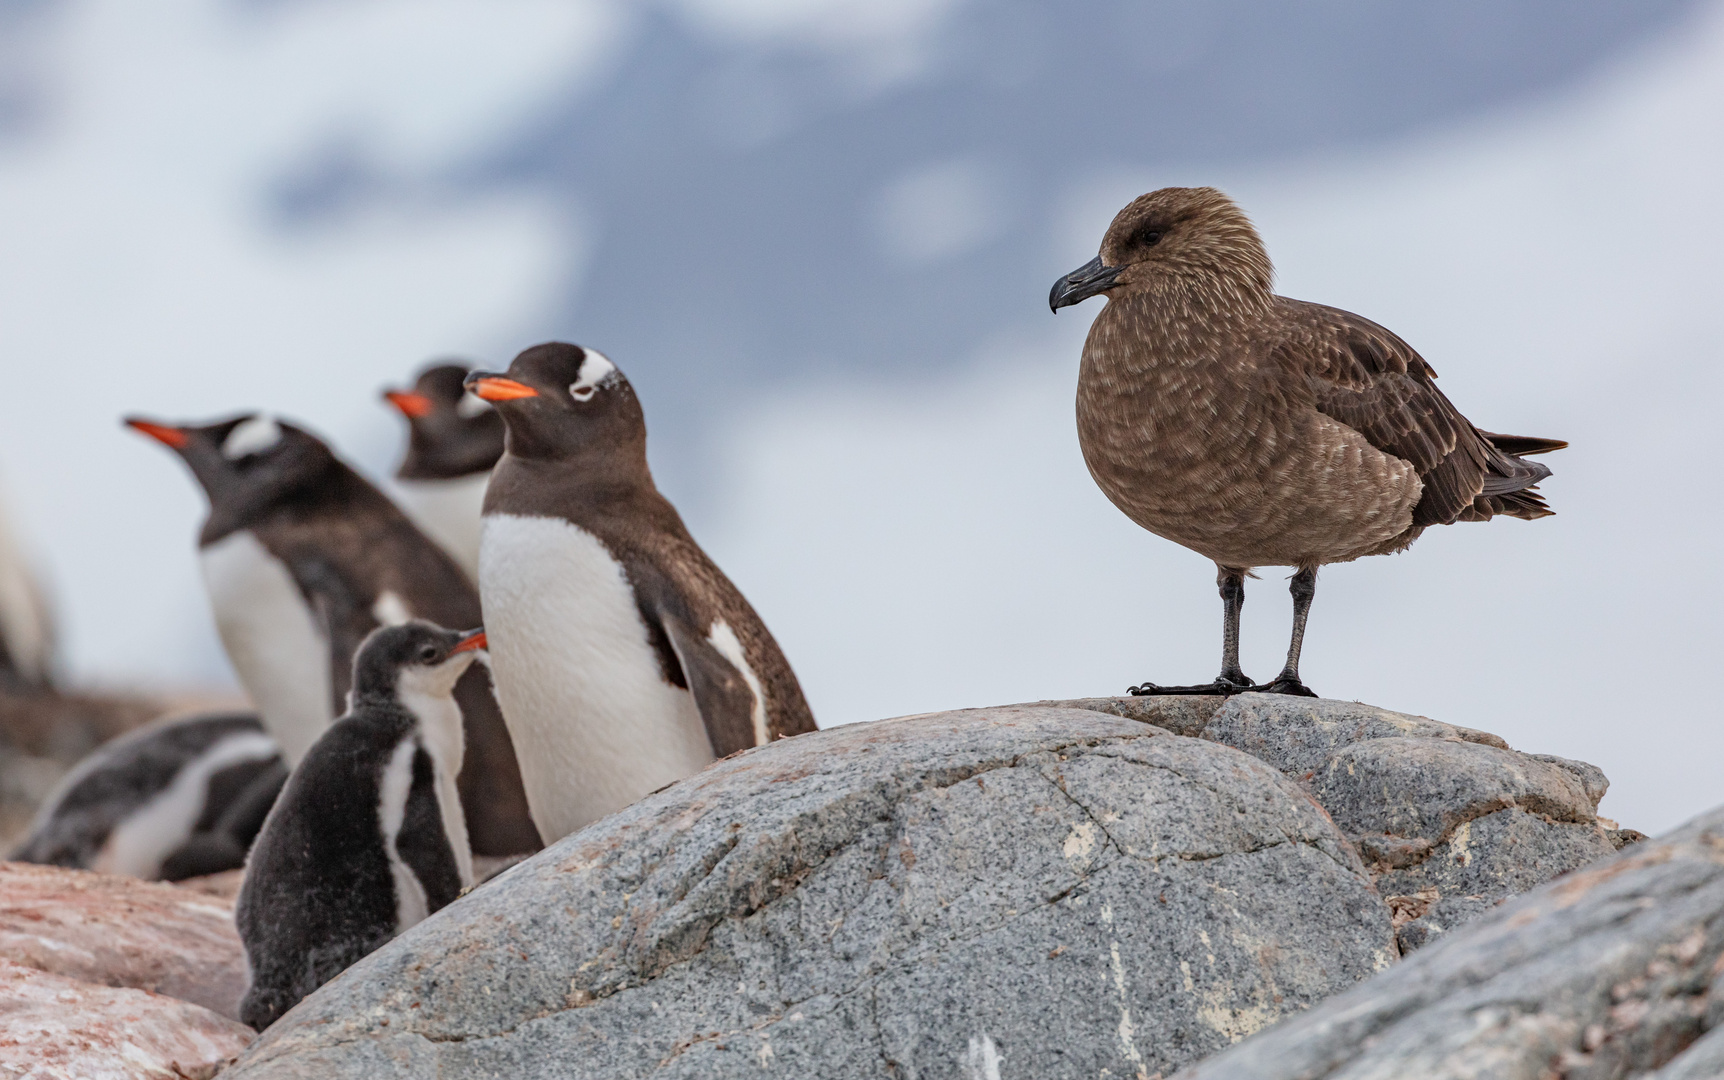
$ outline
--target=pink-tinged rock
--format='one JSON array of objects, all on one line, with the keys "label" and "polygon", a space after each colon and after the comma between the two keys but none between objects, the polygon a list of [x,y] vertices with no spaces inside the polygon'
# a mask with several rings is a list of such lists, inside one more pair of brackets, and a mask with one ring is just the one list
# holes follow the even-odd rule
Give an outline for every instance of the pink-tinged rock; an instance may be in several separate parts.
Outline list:
[{"label": "pink-tinged rock", "polygon": [[0,959],[0,1076],[47,1080],[207,1080],[237,1056],[253,1038],[252,1029],[188,1002],[141,990],[100,986]]},{"label": "pink-tinged rock", "polygon": [[183,999],[233,1019],[247,982],[243,949],[232,921],[232,900],[202,892],[122,876],[18,863],[0,863],[0,957],[43,971],[110,987],[128,987]]},{"label": "pink-tinged rock", "polygon": [[179,888],[188,889],[225,899],[230,905],[236,900],[244,879],[244,869],[237,869],[181,880],[174,883]]}]

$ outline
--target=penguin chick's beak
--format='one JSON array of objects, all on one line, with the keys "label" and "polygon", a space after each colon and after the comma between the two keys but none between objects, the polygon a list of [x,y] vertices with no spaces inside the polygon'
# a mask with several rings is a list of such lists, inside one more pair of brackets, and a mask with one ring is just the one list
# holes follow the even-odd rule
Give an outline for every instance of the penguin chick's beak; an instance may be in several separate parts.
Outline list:
[{"label": "penguin chick's beak", "polygon": [[485,649],[487,645],[486,633],[482,628],[469,633],[449,651],[451,656],[462,652]]},{"label": "penguin chick's beak", "polygon": [[411,419],[426,416],[433,411],[434,405],[429,397],[415,392],[388,390],[382,395],[405,416]]},{"label": "penguin chick's beak", "polygon": [[125,418],[125,425],[155,439],[171,448],[177,450],[185,447],[189,440],[188,434],[181,429],[151,422],[136,418]]},{"label": "penguin chick's beak", "polygon": [[1050,310],[1056,312],[1063,307],[1078,303],[1088,298],[1105,292],[1116,285],[1118,276],[1126,268],[1105,266],[1099,255],[1086,264],[1058,279],[1051,290],[1049,298]]},{"label": "penguin chick's beak", "polygon": [[507,377],[480,372],[473,372],[464,380],[464,386],[477,397],[485,401],[496,402],[536,397],[539,392],[531,387]]}]

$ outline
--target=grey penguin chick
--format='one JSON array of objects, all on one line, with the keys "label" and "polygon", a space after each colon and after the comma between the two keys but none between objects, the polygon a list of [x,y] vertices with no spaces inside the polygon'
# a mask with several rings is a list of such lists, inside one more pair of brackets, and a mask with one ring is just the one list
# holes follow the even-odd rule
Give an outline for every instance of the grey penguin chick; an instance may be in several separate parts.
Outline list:
[{"label": "grey penguin chick", "polygon": [[816,728],[791,666],[755,610],[691,537],[674,507],[658,492],[647,464],[645,419],[632,385],[598,350],[551,342],[519,353],[505,376],[475,371],[467,385],[495,405],[507,428],[506,447],[486,495],[480,559],[480,583],[497,689],[519,758],[533,819],[548,843],[736,751]]},{"label": "grey penguin chick", "polygon": [[446,549],[476,583],[482,502],[490,472],[503,452],[504,425],[490,405],[467,391],[463,382],[471,367],[465,364],[446,361],[424,369],[411,390],[386,390],[383,396],[408,420],[408,449],[394,477],[402,506],[421,528]]},{"label": "grey penguin chick", "polygon": [[294,769],[254,844],[234,913],[252,977],[240,1009],[242,1021],[261,1031],[312,991],[407,928],[450,903],[474,880],[461,803],[454,789],[463,750],[461,713],[452,696],[456,683],[486,644],[483,631],[455,632],[418,620],[373,631],[354,658],[352,706],[313,746]]},{"label": "grey penguin chick", "polygon": [[288,774],[276,746],[254,714],[223,714],[176,718],[154,723],[104,743],[74,766],[42,804],[27,835],[9,859],[171,881],[238,868]]},{"label": "grey penguin chick", "polygon": [[[446,552],[416,528],[401,510],[308,430],[265,414],[249,414],[210,424],[174,426],[133,418],[128,425],[176,451],[205,491],[211,508],[197,540],[204,580],[224,649],[290,767],[344,708],[357,646],[375,627],[421,618],[446,626],[481,623],[478,589]],[[476,853],[493,858],[533,851],[541,846],[530,816],[512,744],[485,669],[471,669],[455,692],[466,723],[466,769],[458,780]]]},{"label": "grey penguin chick", "polygon": [[[1223,665],[1215,683],[1194,687],[1137,686],[1133,693],[1231,693],[1248,689],[1310,695],[1299,675],[1300,652],[1319,566],[1406,549],[1428,526],[1506,516],[1532,520],[1552,513],[1535,487],[1551,470],[1522,456],[1564,448],[1561,440],[1492,434],[1474,427],[1436,386],[1436,372],[1404,341],[1385,328],[1349,312],[1274,294],[1271,261],[1252,223],[1228,197],[1214,188],[1165,188],[1139,197],[1120,211],[1106,231],[1098,258],[1055,282],[1049,301],[1053,311],[1098,294],[1108,298],[1084,345],[1077,395],[1078,436],[1087,467],[1107,497],[1138,525],[1214,560],[1224,609]],[[1262,565],[1293,566],[1294,625],[1285,667],[1268,685],[1257,686],[1239,669],[1238,629],[1246,576]]]}]

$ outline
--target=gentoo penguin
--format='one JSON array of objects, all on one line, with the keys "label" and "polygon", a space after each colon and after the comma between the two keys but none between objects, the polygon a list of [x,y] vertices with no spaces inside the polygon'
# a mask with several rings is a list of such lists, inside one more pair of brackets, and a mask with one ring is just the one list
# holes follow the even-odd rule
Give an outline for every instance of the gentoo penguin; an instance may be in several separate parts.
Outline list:
[{"label": "gentoo penguin", "polygon": [[50,685],[53,654],[53,637],[46,603],[37,577],[4,512],[4,504],[0,502],[0,690],[27,692],[45,689]]},{"label": "gentoo penguin", "polygon": [[[1408,344],[1385,328],[1352,313],[1274,294],[1270,258],[1250,221],[1228,197],[1214,188],[1167,188],[1141,196],[1119,212],[1106,232],[1098,258],[1055,282],[1049,299],[1053,310],[1102,293],[1108,298],[1084,345],[1077,395],[1079,441],[1090,472],[1107,496],[1138,525],[1214,560],[1224,607],[1223,665],[1216,682],[1198,687],[1137,686],[1133,693],[1232,693],[1247,689],[1310,695],[1299,676],[1299,656],[1319,566],[1403,550],[1428,526],[1506,516],[1532,520],[1552,513],[1535,487],[1551,470],[1522,456],[1563,448],[1561,440],[1492,434],[1474,427],[1435,385],[1436,373]],[[1254,566],[1293,566],[1294,627],[1285,667],[1267,686],[1255,686],[1238,665],[1238,625],[1245,580]]]},{"label": "gentoo penguin", "polygon": [[402,931],[453,901],[474,879],[461,803],[454,790],[463,749],[462,716],[450,693],[486,641],[482,631],[454,632],[418,620],[373,631],[354,658],[352,708],[319,738],[295,768],[255,842],[234,912],[252,981],[241,1003],[241,1019],[260,1031],[318,987]]},{"label": "gentoo penguin", "polygon": [[131,875],[139,878],[174,880],[238,868],[288,774],[276,746],[254,714],[230,714],[165,720],[120,736],[85,757],[64,778],[41,807],[27,837],[9,857],[13,860]]},{"label": "gentoo penguin", "polygon": [[[422,617],[453,626],[479,623],[478,591],[447,554],[421,533],[384,495],[336,457],[324,443],[300,428],[264,415],[247,415],[203,426],[169,426],[133,418],[129,425],[171,447],[184,459],[209,496],[210,514],[199,537],[201,561],[216,623],[230,660],[291,767],[343,709],[356,646],[376,627]],[[501,857],[539,848],[507,730],[482,666],[466,676],[454,694],[465,715],[467,750],[460,786],[477,853]]]},{"label": "gentoo penguin", "polygon": [[504,425],[489,404],[467,392],[463,384],[469,366],[446,362],[423,370],[411,391],[388,390],[383,396],[409,421],[408,451],[396,473],[396,484],[403,507],[425,533],[442,545],[476,582],[482,500],[490,472],[503,451]]},{"label": "gentoo penguin", "polygon": [[597,350],[555,342],[530,348],[516,357],[506,376],[474,372],[467,385],[496,406],[507,428],[506,452],[493,473],[484,508],[480,576],[497,688],[517,748],[534,819],[548,843],[732,752],[816,728],[796,678],[770,633],[743,596],[692,539],[675,509],[656,489],[646,460],[646,431],[640,403],[625,376]]}]

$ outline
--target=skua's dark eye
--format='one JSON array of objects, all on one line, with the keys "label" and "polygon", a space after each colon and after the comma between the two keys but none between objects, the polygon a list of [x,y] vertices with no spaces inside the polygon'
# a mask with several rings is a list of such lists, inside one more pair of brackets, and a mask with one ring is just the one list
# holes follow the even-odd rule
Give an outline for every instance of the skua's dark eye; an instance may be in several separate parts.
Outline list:
[{"label": "skua's dark eye", "polygon": [[1143,246],[1148,247],[1152,247],[1156,245],[1162,237],[1162,231],[1151,229],[1147,229],[1139,232],[1137,235],[1138,242]]}]

